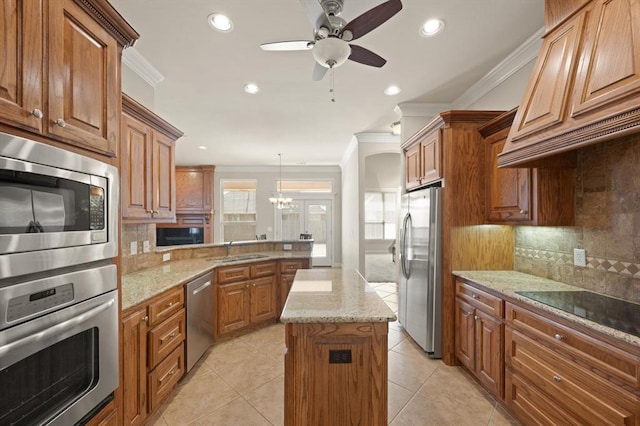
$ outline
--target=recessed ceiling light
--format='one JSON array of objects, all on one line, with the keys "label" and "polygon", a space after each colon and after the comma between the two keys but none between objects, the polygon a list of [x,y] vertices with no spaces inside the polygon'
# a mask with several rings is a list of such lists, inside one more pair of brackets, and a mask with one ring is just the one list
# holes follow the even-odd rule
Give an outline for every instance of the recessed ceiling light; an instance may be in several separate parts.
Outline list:
[{"label": "recessed ceiling light", "polygon": [[218,13],[213,13],[208,16],[208,21],[211,26],[216,29],[223,32],[227,32],[232,30],[233,24],[231,20],[226,16],[222,14]]},{"label": "recessed ceiling light", "polygon": [[202,150],[206,150],[207,148],[208,147],[202,145],[197,147]]},{"label": "recessed ceiling light", "polygon": [[259,92],[260,90],[256,83],[249,83],[244,86],[244,91],[247,93],[251,94],[255,94]]},{"label": "recessed ceiling light", "polygon": [[420,31],[420,35],[424,37],[430,37],[434,36],[439,33],[445,28],[445,23],[442,19],[434,18],[428,20],[421,26]]},{"label": "recessed ceiling light", "polygon": [[397,94],[400,93],[401,89],[397,86],[395,85],[391,85],[384,90],[384,93],[389,96],[392,96]]}]

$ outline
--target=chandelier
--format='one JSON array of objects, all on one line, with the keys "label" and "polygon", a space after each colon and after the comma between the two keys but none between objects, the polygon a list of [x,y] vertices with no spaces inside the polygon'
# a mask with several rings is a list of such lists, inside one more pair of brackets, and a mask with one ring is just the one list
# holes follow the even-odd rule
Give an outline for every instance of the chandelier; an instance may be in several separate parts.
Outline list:
[{"label": "chandelier", "polygon": [[279,170],[280,176],[278,188],[278,192],[277,196],[271,197],[270,196],[269,200],[275,207],[279,209],[288,208],[291,204],[292,198],[287,198],[283,196],[281,187],[282,185],[282,165],[281,158],[282,154],[279,152]]}]

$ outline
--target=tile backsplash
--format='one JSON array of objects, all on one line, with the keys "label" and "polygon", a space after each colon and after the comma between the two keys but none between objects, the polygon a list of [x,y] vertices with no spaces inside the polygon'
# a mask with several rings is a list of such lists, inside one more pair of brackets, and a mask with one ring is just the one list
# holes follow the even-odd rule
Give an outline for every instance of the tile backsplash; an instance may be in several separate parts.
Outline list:
[{"label": "tile backsplash", "polygon": [[[640,302],[640,134],[625,137],[583,148],[578,151],[578,161],[576,177],[576,227],[516,227],[514,269],[617,297]],[[587,267],[573,266],[573,248],[582,248],[586,250]]]}]

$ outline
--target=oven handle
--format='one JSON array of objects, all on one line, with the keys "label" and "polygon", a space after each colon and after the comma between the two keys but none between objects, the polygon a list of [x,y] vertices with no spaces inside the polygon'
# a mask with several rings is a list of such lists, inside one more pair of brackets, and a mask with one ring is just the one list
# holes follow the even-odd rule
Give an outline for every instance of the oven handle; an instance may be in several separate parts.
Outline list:
[{"label": "oven handle", "polygon": [[21,347],[28,345],[37,341],[45,339],[66,329],[75,327],[93,317],[112,307],[115,302],[115,299],[111,299],[70,319],[57,324],[49,328],[44,329],[38,332],[8,343],[0,347],[0,357],[4,356],[8,353]]}]

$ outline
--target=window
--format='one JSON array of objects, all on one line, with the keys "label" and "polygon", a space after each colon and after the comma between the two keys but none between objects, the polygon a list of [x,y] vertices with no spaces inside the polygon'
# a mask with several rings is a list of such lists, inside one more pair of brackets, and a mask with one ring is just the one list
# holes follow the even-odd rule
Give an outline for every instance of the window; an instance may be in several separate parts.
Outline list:
[{"label": "window", "polygon": [[392,192],[366,192],[364,205],[365,209],[365,239],[369,240],[374,239],[379,239],[392,240],[396,238],[396,193]]},{"label": "window", "polygon": [[222,205],[223,214],[222,221],[223,241],[234,241],[251,240],[255,239],[256,233],[256,222],[257,218],[256,209],[256,180],[227,180],[222,182],[222,190],[223,194]]}]

